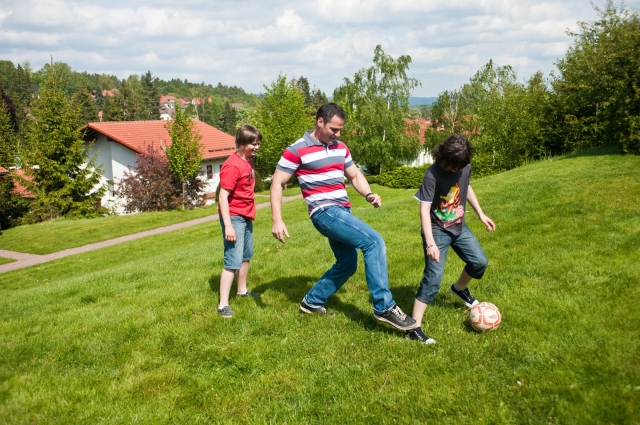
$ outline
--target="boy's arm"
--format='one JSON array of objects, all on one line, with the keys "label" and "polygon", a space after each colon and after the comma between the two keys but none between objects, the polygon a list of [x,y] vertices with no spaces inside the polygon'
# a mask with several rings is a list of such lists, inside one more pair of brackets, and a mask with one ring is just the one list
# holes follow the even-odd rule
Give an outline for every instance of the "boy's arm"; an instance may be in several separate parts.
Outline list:
[{"label": "boy's arm", "polygon": [[427,246],[425,254],[430,258],[435,261],[439,263],[440,251],[435,242],[433,235],[431,224],[431,217],[430,215],[431,203],[424,202],[420,202],[420,214],[422,230],[424,234]]},{"label": "boy's arm", "polygon": [[484,214],[480,206],[476,195],[474,191],[471,186],[468,186],[467,200],[477,214],[480,220],[486,227],[486,231],[495,231],[496,227],[493,221],[488,217]]},{"label": "boy's arm", "polygon": [[283,187],[289,180],[292,175],[281,170],[276,169],[272,177],[272,183],[270,189],[270,201],[272,213],[272,218],[273,222],[272,231],[273,236],[281,242],[285,243],[284,236],[289,237],[288,231],[285,224],[282,219],[281,210]]},{"label": "boy's arm", "polygon": [[231,192],[227,189],[221,188],[219,198],[220,214],[223,220],[225,229],[225,240],[232,242],[236,242],[236,233],[231,223],[229,205],[228,199]]}]

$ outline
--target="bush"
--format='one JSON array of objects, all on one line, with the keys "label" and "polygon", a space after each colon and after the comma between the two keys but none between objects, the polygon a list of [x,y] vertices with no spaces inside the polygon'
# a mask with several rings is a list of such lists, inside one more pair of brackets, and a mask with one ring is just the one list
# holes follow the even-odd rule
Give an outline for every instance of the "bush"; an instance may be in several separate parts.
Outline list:
[{"label": "bush", "polygon": [[387,187],[396,188],[419,188],[422,183],[424,175],[430,164],[418,167],[410,167],[404,166],[396,168],[388,172],[384,172],[372,179],[370,178],[375,176],[370,176],[367,178],[370,183],[374,183],[374,179],[376,183]]},{"label": "bush", "polygon": [[[115,195],[125,199],[124,207],[126,212],[137,212],[160,211],[178,208],[182,202],[182,184],[169,169],[166,157],[158,150],[149,145],[145,154],[136,155],[136,169],[125,171],[124,176],[117,184]],[[201,205],[204,199],[204,182],[199,178],[200,172],[198,176],[189,179],[185,184],[186,207],[193,208]]]}]

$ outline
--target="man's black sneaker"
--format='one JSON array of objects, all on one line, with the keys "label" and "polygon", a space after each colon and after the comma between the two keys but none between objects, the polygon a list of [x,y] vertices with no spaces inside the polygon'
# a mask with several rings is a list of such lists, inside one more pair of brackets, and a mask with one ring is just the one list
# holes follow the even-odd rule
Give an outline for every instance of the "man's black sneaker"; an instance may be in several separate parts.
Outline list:
[{"label": "man's black sneaker", "polygon": [[452,284],[450,288],[451,292],[464,302],[464,304],[469,308],[473,307],[474,305],[479,303],[471,294],[468,288],[463,289],[465,290],[460,291],[456,290],[454,286],[454,284]]},{"label": "man's black sneaker", "polygon": [[314,314],[330,316],[334,316],[334,312],[329,312],[326,308],[322,306],[318,307],[313,307],[305,303],[304,299],[301,303],[300,307],[300,311],[303,313],[310,314]]},{"label": "man's black sneaker", "polygon": [[432,338],[430,337],[425,334],[424,333],[421,327],[418,327],[413,330],[409,331],[406,332],[406,336],[405,337],[411,340],[414,340],[419,341],[424,344],[431,345],[429,344],[434,344],[437,342]]},{"label": "man's black sneaker", "polygon": [[256,292],[254,292],[247,290],[245,293],[241,294],[238,293],[237,296],[242,297],[261,297],[262,295],[262,293]]},{"label": "man's black sneaker", "polygon": [[396,328],[402,330],[410,330],[414,329],[417,325],[416,321],[411,317],[406,315],[400,308],[397,304],[390,309],[382,313],[374,313],[374,317],[378,320],[387,323]]}]

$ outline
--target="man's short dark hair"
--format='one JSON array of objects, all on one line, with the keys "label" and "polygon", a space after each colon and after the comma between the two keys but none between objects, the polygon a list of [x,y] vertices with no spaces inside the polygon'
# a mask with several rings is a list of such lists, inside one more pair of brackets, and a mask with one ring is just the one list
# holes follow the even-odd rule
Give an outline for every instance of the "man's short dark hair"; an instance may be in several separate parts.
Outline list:
[{"label": "man's short dark hair", "polygon": [[470,163],[474,148],[467,138],[459,134],[453,134],[445,139],[432,153],[436,164],[443,168],[460,170]]},{"label": "man's short dark hair", "polygon": [[316,115],[316,124],[319,118],[323,118],[323,121],[326,125],[334,116],[338,116],[340,118],[344,120],[346,119],[346,114],[340,106],[335,103],[327,103],[318,108]]}]

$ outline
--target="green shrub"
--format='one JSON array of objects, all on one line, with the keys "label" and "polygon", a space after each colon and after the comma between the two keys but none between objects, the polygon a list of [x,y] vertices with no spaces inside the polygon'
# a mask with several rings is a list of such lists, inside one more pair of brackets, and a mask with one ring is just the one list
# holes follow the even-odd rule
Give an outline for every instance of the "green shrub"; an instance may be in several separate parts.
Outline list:
[{"label": "green shrub", "polygon": [[[425,166],[411,167],[404,166],[396,168],[388,172],[384,172],[377,177],[376,183],[387,187],[396,188],[418,188],[421,186],[424,175],[430,165],[423,165]],[[371,184],[372,180],[368,178],[368,179]]]}]

